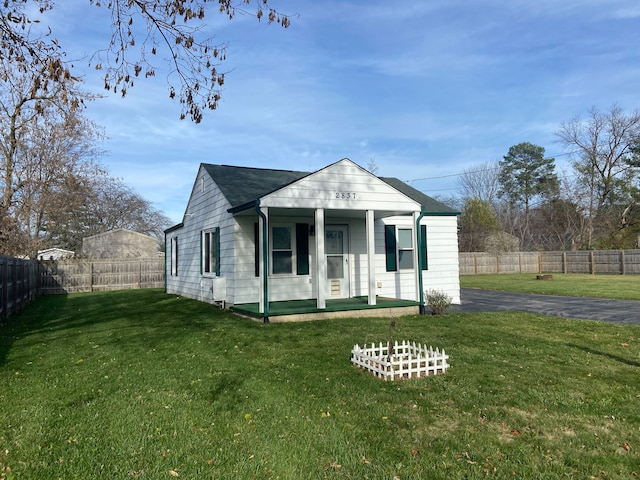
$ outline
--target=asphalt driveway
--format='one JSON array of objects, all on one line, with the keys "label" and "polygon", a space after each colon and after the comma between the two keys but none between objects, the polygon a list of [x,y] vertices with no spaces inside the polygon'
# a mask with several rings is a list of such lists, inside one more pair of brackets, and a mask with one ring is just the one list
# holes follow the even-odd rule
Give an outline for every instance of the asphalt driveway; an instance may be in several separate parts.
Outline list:
[{"label": "asphalt driveway", "polygon": [[453,305],[450,311],[455,312],[483,312],[506,311],[522,311],[568,318],[594,320],[622,324],[633,324],[640,325],[640,301],[604,299],[593,298],[527,294],[477,289],[462,288],[461,293],[462,305]]}]

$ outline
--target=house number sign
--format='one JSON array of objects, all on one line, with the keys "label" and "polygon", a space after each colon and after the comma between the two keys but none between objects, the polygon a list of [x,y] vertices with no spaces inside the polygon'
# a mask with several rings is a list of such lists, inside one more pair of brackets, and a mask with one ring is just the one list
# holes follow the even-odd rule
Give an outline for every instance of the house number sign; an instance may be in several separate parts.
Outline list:
[{"label": "house number sign", "polygon": [[355,200],[356,198],[356,193],[354,192],[335,192],[335,197],[336,199],[347,200]]}]

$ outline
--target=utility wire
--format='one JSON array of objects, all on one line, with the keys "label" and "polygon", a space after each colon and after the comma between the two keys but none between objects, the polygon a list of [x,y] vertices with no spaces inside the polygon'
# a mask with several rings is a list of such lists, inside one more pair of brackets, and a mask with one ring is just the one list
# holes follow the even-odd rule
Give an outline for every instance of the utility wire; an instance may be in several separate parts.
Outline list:
[{"label": "utility wire", "polygon": [[[459,173],[444,175],[440,176],[426,177],[408,180],[407,179],[406,183],[413,184],[413,182],[428,180],[444,179],[445,178],[458,177],[469,174],[484,172],[494,170],[498,170],[501,168],[498,166],[491,168],[483,168],[478,170],[470,171],[466,171]],[[571,155],[580,152],[580,150],[575,150],[569,152],[557,154],[552,156],[552,158]],[[446,190],[452,190],[451,188]]]}]

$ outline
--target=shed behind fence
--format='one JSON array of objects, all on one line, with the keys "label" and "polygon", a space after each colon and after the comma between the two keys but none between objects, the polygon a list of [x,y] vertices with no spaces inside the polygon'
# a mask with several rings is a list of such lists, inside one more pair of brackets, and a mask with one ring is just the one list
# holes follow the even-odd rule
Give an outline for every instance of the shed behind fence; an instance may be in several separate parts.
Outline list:
[{"label": "shed behind fence", "polygon": [[40,293],[49,294],[145,288],[164,288],[164,258],[144,258],[136,260],[129,259],[100,261],[88,260],[69,260],[54,262],[44,262],[40,264]]}]

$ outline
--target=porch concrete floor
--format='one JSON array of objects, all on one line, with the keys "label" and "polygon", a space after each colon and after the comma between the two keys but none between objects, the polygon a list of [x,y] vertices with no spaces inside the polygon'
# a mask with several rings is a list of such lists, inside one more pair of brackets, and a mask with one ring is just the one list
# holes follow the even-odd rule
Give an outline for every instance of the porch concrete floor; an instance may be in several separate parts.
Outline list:
[{"label": "porch concrete floor", "polygon": [[[326,309],[317,309],[316,304],[316,299],[297,300],[273,302],[269,302],[269,321],[274,322],[282,322],[301,321],[331,318],[397,316],[415,314],[419,313],[418,302],[377,296],[376,305],[368,305],[366,296],[341,299],[326,299]],[[261,320],[264,316],[259,311],[259,303],[236,305],[230,308],[234,312]]]}]

